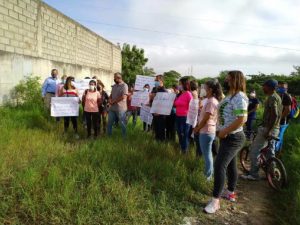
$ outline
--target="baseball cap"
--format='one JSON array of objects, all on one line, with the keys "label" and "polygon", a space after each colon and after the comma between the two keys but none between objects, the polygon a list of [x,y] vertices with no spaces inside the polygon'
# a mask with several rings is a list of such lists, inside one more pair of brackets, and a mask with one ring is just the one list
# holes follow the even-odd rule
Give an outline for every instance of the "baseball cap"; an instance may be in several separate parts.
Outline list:
[{"label": "baseball cap", "polygon": [[267,86],[272,88],[275,89],[276,89],[276,88],[278,85],[278,81],[273,79],[272,79],[265,81],[263,85],[263,86]]}]

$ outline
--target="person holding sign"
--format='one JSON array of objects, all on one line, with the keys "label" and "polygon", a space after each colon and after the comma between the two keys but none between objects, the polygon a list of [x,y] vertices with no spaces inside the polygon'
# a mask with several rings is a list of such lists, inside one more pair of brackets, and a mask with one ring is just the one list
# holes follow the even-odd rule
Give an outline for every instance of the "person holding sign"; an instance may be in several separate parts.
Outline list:
[{"label": "person holding sign", "polygon": [[[69,77],[68,76],[64,85],[59,91],[59,97],[78,97],[78,91],[75,87],[73,81],[74,83],[74,77],[70,76]],[[71,117],[64,117],[64,132],[66,133],[68,129],[70,121],[71,120],[75,134],[75,138],[78,139],[79,139],[78,130],[77,117],[73,116]]]},{"label": "person holding sign", "polygon": [[98,134],[98,129],[99,119],[100,113],[99,115],[99,110],[101,103],[101,96],[99,92],[97,91],[96,86],[96,81],[94,80],[90,80],[89,85],[89,89],[84,92],[82,99],[82,104],[84,109],[84,113],[86,118],[87,128],[87,137],[90,138],[91,136],[91,128],[93,124],[94,135],[94,138],[97,138]]},{"label": "person holding sign", "polygon": [[[248,99],[246,95],[246,79],[241,71],[229,71],[224,82],[224,88],[228,94],[219,104],[219,108],[218,112],[219,116],[219,125],[217,134],[220,139],[220,147],[215,161],[214,172],[214,179],[213,198],[204,209],[205,212],[211,214],[220,209],[220,198],[223,197],[230,201],[235,201],[236,197],[234,192],[237,184],[238,174],[236,156],[245,143],[245,135],[243,131],[243,126],[247,119],[247,115]],[[226,175],[227,177],[228,185],[226,190],[224,190]]]},{"label": "person holding sign", "polygon": [[[147,122],[143,121],[143,131],[150,132],[151,128],[151,125],[146,123]],[[150,91],[150,86],[149,84],[145,84],[143,88],[143,92],[148,93],[148,96]]]},{"label": "person holding sign", "polygon": [[190,82],[188,77],[184,77],[179,80],[179,87],[180,93],[176,99],[174,103],[174,105],[176,108],[176,124],[177,132],[182,153],[187,153],[188,146],[189,142],[189,135],[190,125],[186,123],[187,119],[187,116],[189,108],[189,104],[193,97],[190,91]]},{"label": "person holding sign", "polygon": [[206,96],[206,100],[203,104],[200,114],[199,118],[198,123],[194,130],[195,133],[200,133],[198,137],[199,138],[200,148],[204,157],[205,163],[205,175],[209,181],[211,180],[213,175],[213,162],[212,145],[215,138],[217,119],[217,114],[219,101],[221,101],[222,97],[222,90],[221,86],[216,78],[215,80],[210,80],[205,83]]},{"label": "person holding sign", "polygon": [[122,74],[118,72],[114,74],[114,80],[115,84],[112,87],[112,89],[111,94],[109,98],[109,102],[110,108],[109,106],[108,120],[107,133],[110,137],[112,134],[112,129],[113,125],[118,118],[118,120],[121,126],[123,138],[124,137],[126,136],[126,119],[127,103],[128,87],[126,83],[122,80]]},{"label": "person holding sign", "polygon": [[[166,137],[166,116],[155,113],[153,115],[153,124],[155,136],[155,139],[158,141],[165,141]],[[150,97],[150,103],[152,106],[152,103],[157,93],[162,92],[167,92],[167,91],[164,86],[163,80],[163,76],[161,75],[157,75],[155,78],[155,82],[154,84],[155,86],[152,91]]]}]

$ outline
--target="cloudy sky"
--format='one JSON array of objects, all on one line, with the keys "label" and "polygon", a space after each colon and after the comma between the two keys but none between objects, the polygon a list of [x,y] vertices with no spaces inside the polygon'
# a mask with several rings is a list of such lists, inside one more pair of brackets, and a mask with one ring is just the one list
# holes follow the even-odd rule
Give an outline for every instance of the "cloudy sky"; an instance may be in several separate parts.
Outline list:
[{"label": "cloudy sky", "polygon": [[294,0],[181,0],[62,0],[45,0],[45,2],[104,37],[115,43],[125,43],[134,44],[145,49],[146,55],[149,59],[147,66],[152,67],[159,73],[173,69],[184,75],[192,74],[197,77],[217,75],[221,70],[240,69],[246,74],[251,74],[260,72],[267,73],[278,73],[289,74],[293,69],[292,65],[300,65],[300,0]]}]

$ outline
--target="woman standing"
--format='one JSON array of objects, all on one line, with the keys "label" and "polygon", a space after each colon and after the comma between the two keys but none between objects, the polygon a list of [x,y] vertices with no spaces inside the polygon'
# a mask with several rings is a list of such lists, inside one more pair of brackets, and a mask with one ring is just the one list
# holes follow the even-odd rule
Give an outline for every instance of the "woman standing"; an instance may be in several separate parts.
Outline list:
[{"label": "woman standing", "polygon": [[210,80],[205,83],[206,96],[206,100],[201,110],[199,118],[199,122],[195,128],[194,133],[200,133],[198,137],[199,138],[200,146],[205,162],[205,175],[209,181],[212,179],[213,171],[213,164],[212,145],[215,138],[217,119],[218,106],[219,102],[222,98],[222,93],[221,86],[217,80]]},{"label": "woman standing", "polygon": [[[73,83],[74,81],[74,77],[70,76],[66,79],[64,86],[59,90],[59,97],[78,97],[78,91],[75,87]],[[71,116],[73,117],[64,117],[64,132],[66,133],[68,129],[70,121],[71,120],[75,134],[75,138],[77,139],[79,138],[78,131],[77,117],[75,116]]]},{"label": "woman standing", "polygon": [[185,77],[180,79],[179,84],[179,89],[181,93],[179,95],[176,99],[174,103],[174,105],[176,108],[176,124],[177,132],[182,153],[187,153],[188,146],[189,140],[189,133],[190,125],[186,123],[188,111],[189,109],[189,104],[192,98],[193,98],[191,93],[190,90],[190,85],[189,78]]},{"label": "woman standing", "polygon": [[[248,99],[246,95],[246,82],[243,73],[239,71],[230,71],[224,81],[224,90],[227,91],[227,96],[219,105],[219,125],[217,134],[220,139],[220,147],[215,162],[213,198],[203,210],[207,213],[215,213],[220,207],[220,197],[223,197],[231,201],[235,201],[235,191],[238,175],[236,160],[236,156],[244,144],[245,140],[245,136],[243,130],[243,125],[247,119],[247,115]],[[226,173],[227,175],[228,185],[226,190],[223,190],[226,178]]]},{"label": "woman standing", "polygon": [[95,139],[98,135],[99,112],[99,108],[101,104],[101,96],[99,92],[97,91],[96,86],[96,81],[92,79],[89,83],[89,89],[85,90],[84,94],[82,98],[82,104],[84,109],[85,117],[86,115],[87,131],[87,138],[91,137],[91,128],[93,124],[94,134]]},{"label": "woman standing", "polygon": [[101,132],[101,124],[102,126],[102,130],[104,135],[106,132],[107,123],[108,107],[108,103],[109,97],[106,91],[104,90],[105,88],[104,84],[100,81],[102,80],[97,80],[97,91],[100,93],[101,97],[101,105],[99,110],[100,115],[99,120],[100,127],[99,128],[99,132]]}]

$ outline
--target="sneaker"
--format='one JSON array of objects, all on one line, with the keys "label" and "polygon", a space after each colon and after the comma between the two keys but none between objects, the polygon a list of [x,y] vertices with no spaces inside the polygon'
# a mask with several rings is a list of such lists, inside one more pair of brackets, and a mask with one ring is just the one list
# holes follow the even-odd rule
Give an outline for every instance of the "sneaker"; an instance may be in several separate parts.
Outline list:
[{"label": "sneaker", "polygon": [[250,174],[248,175],[243,174],[245,175],[241,175],[241,178],[245,180],[256,181],[260,180],[259,179],[259,177],[256,177]]},{"label": "sneaker", "polygon": [[205,212],[209,214],[213,214],[218,210],[220,209],[220,204],[219,199],[213,198],[206,206],[204,209],[204,213]]},{"label": "sneaker", "polygon": [[234,192],[230,192],[230,191],[226,189],[225,191],[224,189],[221,195],[221,197],[228,200],[232,202],[236,202],[236,193]]}]

